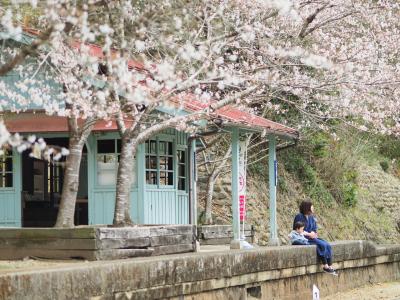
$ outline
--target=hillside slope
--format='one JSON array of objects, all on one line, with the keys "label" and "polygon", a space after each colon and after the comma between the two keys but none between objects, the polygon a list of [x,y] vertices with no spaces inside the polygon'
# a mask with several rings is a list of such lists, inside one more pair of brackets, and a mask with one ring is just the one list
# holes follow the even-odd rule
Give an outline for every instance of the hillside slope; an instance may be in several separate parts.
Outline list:
[{"label": "hillside slope", "polygon": [[[399,227],[400,217],[400,179],[383,171],[379,163],[368,164],[360,160],[357,164],[358,173],[357,182],[358,189],[357,204],[353,207],[347,207],[334,201],[328,205],[320,201],[314,201],[320,232],[320,236],[328,240],[367,239],[382,243],[400,243],[400,231]],[[300,181],[281,167],[278,174],[285,185],[278,187],[277,206],[279,233],[282,244],[287,244],[287,235],[291,229],[293,218],[298,210],[298,204],[308,197]],[[269,216],[268,205],[268,183],[264,176],[250,176],[248,183],[248,222],[255,225],[258,243],[262,245],[267,243],[268,239]],[[215,223],[230,224],[231,215],[230,190],[230,174],[226,174],[224,178],[218,179],[214,193],[214,203],[213,210]],[[200,185],[200,200],[203,196],[201,192],[205,188]],[[205,204],[200,202],[201,206]]]}]

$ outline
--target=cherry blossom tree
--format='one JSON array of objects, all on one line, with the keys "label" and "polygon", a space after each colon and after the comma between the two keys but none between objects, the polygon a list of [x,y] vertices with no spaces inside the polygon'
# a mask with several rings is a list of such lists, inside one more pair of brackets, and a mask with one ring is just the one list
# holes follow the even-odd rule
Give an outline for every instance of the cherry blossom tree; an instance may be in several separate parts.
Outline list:
[{"label": "cherry blossom tree", "polygon": [[[70,154],[67,160],[69,176],[64,188],[58,226],[72,226],[80,157],[83,145],[95,121],[101,119],[117,121],[122,143],[121,160],[118,169],[114,226],[130,225],[129,194],[134,168],[134,157],[138,145],[168,127],[191,132],[195,130],[194,121],[209,118],[210,113],[226,105],[235,105],[258,114],[268,114],[298,128],[309,126],[312,120],[318,121],[337,118],[365,130],[375,130],[389,134],[400,134],[398,93],[399,51],[395,41],[398,36],[399,4],[394,0],[367,1],[363,0],[309,1],[302,0],[208,1],[94,1],[84,4],[59,0],[52,0],[44,6],[35,7],[41,2],[31,1],[30,5],[39,12],[37,27],[41,30],[35,41],[17,53],[10,52],[9,61],[1,61],[0,70],[3,74],[17,69],[26,58],[34,55],[42,61],[50,61],[52,78],[65,90],[56,102],[64,102],[64,106],[57,105],[50,95],[45,105],[47,113],[68,117],[71,135]],[[22,31],[21,3],[0,10],[2,29],[8,34],[19,35]],[[167,116],[157,112],[157,107],[171,105],[179,108],[188,97],[195,97],[207,105],[204,110],[181,116]],[[88,43],[94,43],[101,47],[101,54],[94,55]],[[294,123],[287,113],[295,109],[301,117]],[[50,94],[43,85],[40,90],[41,95]],[[3,84],[0,88],[0,95],[8,93]],[[15,101],[22,103],[27,100],[15,95]]]},{"label": "cherry blossom tree", "polygon": [[[95,86],[89,81],[99,75],[98,57],[94,57],[90,48],[85,47],[86,42],[93,39],[97,34],[101,38],[107,35],[100,29],[92,33],[86,24],[89,9],[95,9],[88,6],[72,4],[68,2],[55,1],[39,9],[40,13],[46,16],[40,25],[42,31],[27,30],[34,36],[34,40],[18,49],[11,47],[5,49],[0,70],[2,74],[13,72],[19,79],[15,82],[1,82],[0,89],[1,95],[7,97],[2,100],[3,107],[15,113],[29,109],[33,106],[44,110],[46,114],[67,117],[70,136],[69,141],[69,150],[56,152],[52,147],[47,159],[59,159],[63,155],[67,155],[60,207],[56,223],[56,227],[73,227],[74,221],[75,205],[79,182],[79,172],[83,147],[96,121],[100,119],[107,119],[108,115],[112,108],[107,102],[108,89]],[[11,38],[15,40],[21,39],[23,32],[20,26],[16,26],[10,16],[13,11],[17,20],[19,16],[18,12],[21,7],[18,3],[6,10],[2,20],[4,40]],[[23,142],[24,148],[18,147],[18,152],[27,149],[27,142]],[[36,141],[32,140],[33,145],[40,145]]]}]

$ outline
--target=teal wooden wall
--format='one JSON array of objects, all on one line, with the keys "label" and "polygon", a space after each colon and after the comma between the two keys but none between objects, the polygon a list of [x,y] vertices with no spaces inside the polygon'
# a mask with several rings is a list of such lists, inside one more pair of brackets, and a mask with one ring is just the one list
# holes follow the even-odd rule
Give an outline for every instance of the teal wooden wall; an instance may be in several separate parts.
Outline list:
[{"label": "teal wooden wall", "polygon": [[[39,66],[40,62],[33,58],[27,58],[22,65],[24,66],[23,77],[19,72],[14,69],[5,75],[1,77],[1,81],[10,93],[11,94],[15,94],[24,99],[22,102],[15,101],[14,97],[9,97],[3,94],[1,96],[2,103],[0,108],[5,111],[9,110],[13,111],[18,110],[27,111],[25,110],[43,109],[44,104],[48,105],[50,104],[57,104],[60,108],[65,107],[65,100],[59,97],[62,93],[62,85],[57,82],[52,78],[54,71],[46,64]],[[22,80],[33,77],[36,78],[35,79],[34,83],[30,83],[26,85],[26,88],[31,89],[36,89],[40,88],[47,91],[45,92],[41,92],[41,97],[33,99],[30,93],[20,87],[15,83],[21,83]],[[28,65],[33,68],[27,68]],[[36,73],[37,68],[40,70]]]},{"label": "teal wooden wall", "polygon": [[[143,199],[143,214],[142,223],[147,224],[189,224],[189,207],[188,184],[188,180],[186,180],[186,191],[179,191],[177,187],[178,177],[177,173],[178,167],[178,163],[175,154],[174,159],[174,170],[176,170],[174,177],[174,188],[157,188],[144,184]],[[174,149],[173,153],[177,153],[178,150],[186,150],[186,176],[188,176],[188,164],[187,141],[188,135],[185,133],[177,131],[173,129],[168,129],[156,137],[154,137],[163,140],[172,141]],[[139,170],[144,177],[144,164],[142,167],[143,171]],[[145,157],[143,155],[143,162],[145,161]]]},{"label": "teal wooden wall", "polygon": [[[137,151],[136,176],[136,184],[132,185],[131,200],[131,215],[134,222],[141,224],[189,224],[189,204],[188,189],[186,186],[186,191],[178,191],[177,184],[177,176],[178,162],[174,154],[174,187],[158,187],[147,185],[145,179],[145,152],[144,145],[140,145]],[[98,185],[97,180],[97,166],[96,162],[97,152],[97,140],[102,139],[118,138],[117,133],[108,133],[99,135],[92,135],[88,140],[90,151],[94,151],[90,156],[88,153],[88,163],[89,173],[88,177],[89,187],[89,224],[112,224],[113,216],[115,201],[115,186],[103,187]],[[187,149],[187,134],[177,131],[172,128],[153,138],[155,139],[173,141],[174,152]],[[186,185],[189,183],[186,179]]]},{"label": "teal wooden wall", "polygon": [[[131,215],[134,222],[141,224],[189,224],[189,212],[188,181],[186,178],[186,191],[178,190],[178,163],[176,154],[178,150],[187,150],[187,134],[171,129],[164,132],[154,139],[173,141],[174,162],[174,186],[159,186],[147,185],[145,179],[145,152],[144,145],[140,145],[137,152],[136,176],[136,183],[133,184],[131,195]],[[97,158],[97,141],[107,139],[118,139],[118,133],[112,133],[92,134],[87,141],[87,158],[88,194],[89,224],[112,224],[115,202],[115,185],[103,186],[99,185],[97,174],[98,174],[96,156]],[[21,163],[21,156],[17,151],[13,151],[13,187],[7,188],[0,188],[0,227],[5,226],[10,226],[21,227],[21,180],[22,176]],[[188,153],[186,151],[186,167],[187,168]],[[186,177],[189,171],[186,169]],[[54,133],[51,137],[55,137]]]},{"label": "teal wooden wall", "polygon": [[[92,134],[88,140],[88,147],[90,155],[88,151],[88,172],[89,206],[88,205],[89,213],[89,224],[112,224],[115,204],[115,197],[116,189],[115,185],[105,186],[99,185],[97,175],[98,173],[96,160],[97,154],[97,140],[116,139],[119,137],[117,133],[105,133],[107,134],[95,135]],[[137,185],[132,186],[131,199],[131,215],[134,222],[139,222],[138,201],[138,190]]]},{"label": "teal wooden wall", "polygon": [[13,186],[6,188],[0,188],[0,227],[21,227],[21,156],[15,149],[12,154],[13,166]]}]

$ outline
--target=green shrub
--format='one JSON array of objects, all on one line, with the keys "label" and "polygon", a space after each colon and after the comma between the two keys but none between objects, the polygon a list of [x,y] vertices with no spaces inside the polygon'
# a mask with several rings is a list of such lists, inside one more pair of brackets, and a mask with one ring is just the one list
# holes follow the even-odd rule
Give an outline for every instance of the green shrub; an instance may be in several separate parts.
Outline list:
[{"label": "green shrub", "polygon": [[389,164],[385,159],[384,161],[380,161],[380,163],[379,163],[381,167],[384,172],[387,172],[389,168]]},{"label": "green shrub", "polygon": [[248,169],[250,173],[250,174],[259,175],[268,174],[268,165],[263,164],[263,163],[264,162],[260,161],[256,163],[252,163],[248,164]]},{"label": "green shrub", "polygon": [[295,174],[302,184],[309,197],[316,201],[322,202],[328,205],[332,203],[334,199],[330,193],[326,188],[323,183],[318,176],[318,174],[314,168],[301,156],[297,149],[292,149],[287,151],[285,155],[284,166],[287,171],[291,173]]},{"label": "green shrub", "polygon": [[310,144],[312,148],[312,153],[314,157],[320,158],[325,157],[328,155],[329,149],[329,138],[326,133],[320,132],[312,136],[310,140]]},{"label": "green shrub", "polygon": [[384,136],[380,137],[378,142],[379,144],[379,153],[384,156],[390,159],[395,159],[400,158],[400,140],[397,138],[389,136]]},{"label": "green shrub", "polygon": [[349,183],[345,183],[343,187],[343,201],[345,206],[348,207],[352,207],[356,206],[357,202],[357,191],[358,189],[356,184],[352,182],[347,182]]},{"label": "green shrub", "polygon": [[315,201],[320,201],[328,205],[335,201],[347,207],[352,207],[356,205],[358,192],[357,179],[358,175],[356,162],[360,150],[360,141],[354,133],[350,131],[344,130],[338,132],[340,139],[332,139],[326,132],[321,132],[304,134],[302,142],[295,148],[290,149],[285,155],[284,161],[286,170],[296,175],[301,182],[308,196]]},{"label": "green shrub", "polygon": [[282,176],[278,176],[278,189],[283,192],[286,193],[288,192],[288,186],[286,181]]}]

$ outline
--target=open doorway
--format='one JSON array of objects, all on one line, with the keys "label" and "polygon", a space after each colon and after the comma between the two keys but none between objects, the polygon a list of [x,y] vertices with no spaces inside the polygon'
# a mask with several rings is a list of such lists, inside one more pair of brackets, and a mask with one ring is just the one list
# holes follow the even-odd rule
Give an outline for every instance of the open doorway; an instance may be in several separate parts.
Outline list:
[{"label": "open doorway", "polygon": [[[22,227],[53,227],[55,223],[61,198],[63,179],[65,164],[65,157],[58,161],[48,162],[50,161],[30,157],[29,153],[22,153]],[[75,225],[81,225],[88,224],[88,213],[87,152],[85,147],[83,155],[80,170],[80,180],[75,211]],[[68,138],[47,138],[46,141],[47,145],[58,147],[68,147]]]}]

